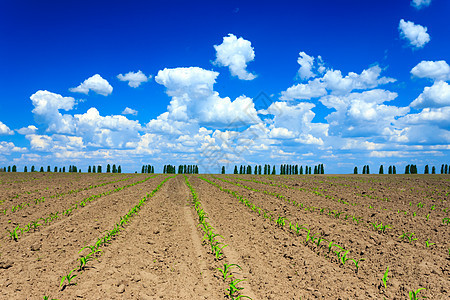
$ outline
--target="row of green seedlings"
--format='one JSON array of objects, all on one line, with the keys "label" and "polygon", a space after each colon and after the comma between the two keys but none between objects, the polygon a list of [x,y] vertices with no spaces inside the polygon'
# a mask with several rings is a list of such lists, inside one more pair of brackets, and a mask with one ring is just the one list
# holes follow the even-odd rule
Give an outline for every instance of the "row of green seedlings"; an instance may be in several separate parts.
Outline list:
[{"label": "row of green seedlings", "polygon": [[23,227],[20,227],[20,224],[13,229],[7,231],[11,240],[13,240],[17,242],[22,235],[27,232],[28,233],[34,232],[38,230],[40,226],[44,226],[48,225],[52,222],[64,216],[68,216],[75,210],[85,207],[88,203],[93,201],[98,198],[109,195],[116,192],[123,190],[123,189],[137,185],[157,176],[159,175],[153,175],[155,176],[148,177],[143,180],[139,181],[120,187],[95,195],[90,196],[82,200],[75,203],[69,208],[63,211],[52,212],[46,217],[42,217],[35,220],[31,221]]},{"label": "row of green seedlings", "polygon": [[[333,241],[330,241],[324,238],[323,235],[319,236],[310,232],[312,231],[304,225],[298,225],[298,223],[294,225],[289,220],[289,228],[291,232],[295,232],[299,236],[301,235],[300,230],[304,230],[306,233],[305,245],[316,245],[320,249],[322,242],[328,243],[327,248],[329,253],[334,253],[343,267],[349,259],[355,264],[355,273],[359,272],[359,263],[367,259],[363,258],[357,259],[351,259],[347,256],[350,250],[346,250],[341,246]],[[243,197],[236,192],[222,187],[216,183],[204,178],[200,177],[203,180],[236,197],[239,201],[259,214],[272,221],[274,220],[277,225],[282,228],[287,225],[288,219],[281,216],[275,218],[266,211],[256,206],[247,199]],[[410,299],[414,300],[418,299],[418,293],[425,288],[419,288],[418,290],[409,292]],[[387,290],[387,275],[389,267],[384,274],[382,280],[385,287]],[[379,224],[376,228],[383,231],[387,228]],[[333,250],[333,246],[338,249]],[[311,244],[307,243],[311,241]],[[325,257],[329,257],[326,254]]]},{"label": "row of green seedlings", "polygon": [[[420,288],[416,290],[409,291],[409,299],[412,300],[416,300],[428,298],[426,297],[418,294],[423,290],[427,290],[424,288]],[[383,285],[387,290],[387,281],[388,279],[389,265],[383,275],[382,280]]]},{"label": "row of green seedlings", "polygon": [[80,249],[78,253],[80,253],[87,249],[90,251],[88,254],[83,256],[79,258],[79,266],[75,268],[70,270],[66,275],[62,276],[59,287],[63,291],[67,287],[75,284],[72,280],[79,275],[87,268],[87,264],[92,261],[96,260],[100,256],[102,252],[101,248],[105,247],[112,243],[112,241],[116,239],[116,236],[120,234],[121,230],[129,223],[132,218],[138,214],[142,207],[149,199],[153,197],[156,192],[162,187],[165,182],[174,177],[175,176],[171,176],[164,179],[153,191],[149,193],[139,201],[139,203],[129,210],[128,213],[121,217],[111,230],[107,231],[103,236],[99,237],[93,245],[89,245],[84,247]]},{"label": "row of green seedlings", "polygon": [[[199,178],[217,187],[222,191],[232,195],[237,198],[239,202],[243,204],[259,215],[272,222],[281,228],[286,229],[286,225],[289,224],[288,232],[294,233],[298,236],[302,235],[303,231],[306,235],[304,244],[315,250],[314,248],[320,249],[323,247],[328,249],[328,253],[334,253],[336,256],[339,263],[344,266],[349,259],[355,264],[355,272],[357,273],[360,266],[360,262],[365,260],[365,258],[357,259],[350,259],[348,255],[350,251],[345,249],[341,245],[334,241],[325,239],[323,234],[314,233],[308,228],[306,224],[302,225],[294,224],[285,217],[283,216],[274,216],[272,212],[257,206],[253,203],[235,191],[225,188],[214,182],[200,176]],[[328,247],[324,246],[328,241]]]},{"label": "row of green seedlings", "polygon": [[[101,184],[95,185],[91,185],[87,187],[77,189],[66,192],[59,193],[51,196],[48,198],[58,198],[65,195],[68,195],[76,193],[83,191],[92,189],[115,183],[122,181],[125,181],[130,179],[133,177],[128,177],[122,179],[103,183]],[[40,197],[42,198],[37,198],[32,201],[28,202],[23,202],[17,205],[13,205],[11,208],[11,212],[15,212],[23,209],[32,205],[37,205],[46,201],[45,197]],[[4,208],[3,212],[6,216],[6,214],[8,210]]]},{"label": "row of green seedlings", "polygon": [[[323,197],[334,200],[340,203],[353,206],[361,205],[356,202],[352,203],[347,202],[343,199],[336,199],[332,196],[327,195],[318,191],[328,191],[325,189],[313,188],[312,187],[313,191],[309,191],[308,189],[302,188],[297,188],[285,185],[286,184],[276,184],[270,183],[254,180],[247,180],[248,181],[252,181],[256,183],[268,184],[268,185],[298,190],[303,191],[308,191],[317,195]],[[389,200],[387,197],[381,198],[367,194],[364,195],[357,192],[356,196],[366,197],[372,199],[376,199],[389,202]],[[423,216],[428,221],[430,217],[429,213]],[[368,204],[368,208],[372,209],[376,207],[373,205]],[[424,207],[424,204],[420,203],[419,202],[418,207]],[[431,205],[431,210],[435,210],[435,205]],[[380,208],[378,210],[390,210],[392,209]],[[416,212],[412,212],[413,216],[415,216],[418,214]],[[447,212],[448,208],[447,209],[443,208],[442,211]],[[409,212],[403,211],[405,215]],[[245,179],[236,178],[239,180],[245,180]],[[371,187],[370,190],[375,191]],[[411,207],[411,201],[410,204]]]},{"label": "row of green seedlings", "polygon": [[336,210],[332,210],[329,208],[323,208],[311,206],[310,207],[306,206],[302,203],[290,199],[282,194],[268,191],[256,189],[242,184],[233,182],[228,180],[217,177],[211,176],[214,178],[243,188],[257,192],[261,192],[267,195],[271,195],[283,200],[288,203],[297,207],[302,208],[306,211],[314,212],[316,211],[322,214],[326,213],[328,215],[338,219],[342,216],[345,221],[351,220],[358,224],[362,221],[362,217],[355,216],[350,214],[345,214],[345,212],[340,212]]},{"label": "row of green seedlings", "polygon": [[[284,196],[279,193],[270,192],[266,191],[261,191],[257,189],[248,186],[233,182],[217,177],[212,178],[218,179],[222,181],[257,192],[261,192],[265,194],[271,195],[283,200],[293,205],[304,208],[303,203],[299,203],[294,200],[291,200]],[[323,214],[327,208],[328,211],[326,215],[333,216],[334,218],[338,218],[345,213],[336,210],[332,210],[328,208],[308,207],[304,207],[305,211],[309,211],[313,212],[316,210],[321,214]],[[384,234],[387,229],[393,229],[390,225],[383,224],[381,221],[379,225],[377,222],[367,222],[375,231]],[[403,241],[409,241],[410,243],[417,240],[417,238],[410,238],[416,234],[414,233],[404,233],[398,238]],[[349,217],[352,217],[352,220],[358,224],[362,221],[362,217],[357,217],[349,214],[345,214],[344,220],[348,220]],[[429,237],[425,242],[426,249],[436,244],[429,241]],[[450,222],[448,217],[443,219],[443,224],[447,224]],[[405,239],[406,236],[409,239]]]},{"label": "row of green seedlings", "polygon": [[[223,249],[228,246],[224,243],[219,241],[219,236],[223,241],[224,237],[216,233],[214,228],[209,224],[207,220],[208,218],[207,214],[203,209],[201,203],[195,190],[188,180],[187,176],[184,175],[186,184],[190,190],[192,195],[193,199],[191,204],[195,209],[198,216],[198,226],[203,230],[204,234],[203,240],[210,244],[211,252],[215,257],[217,261],[221,260],[224,256]],[[246,281],[243,279],[235,279],[230,281],[226,296],[227,296],[231,299],[244,299],[242,298],[253,299],[248,296],[242,294],[243,287],[239,287],[238,284],[243,281]],[[242,269],[238,264],[224,264],[223,268],[216,268],[221,274],[224,282],[234,276],[229,272],[233,268],[237,268]]]}]

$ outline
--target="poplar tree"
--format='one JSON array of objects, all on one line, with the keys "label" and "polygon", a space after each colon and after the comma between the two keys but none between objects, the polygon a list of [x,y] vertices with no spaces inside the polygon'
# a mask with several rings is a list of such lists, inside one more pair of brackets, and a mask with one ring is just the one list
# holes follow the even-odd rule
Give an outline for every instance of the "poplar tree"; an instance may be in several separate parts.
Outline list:
[{"label": "poplar tree", "polygon": [[275,165],[273,166],[272,175],[276,175],[276,172]]},{"label": "poplar tree", "polygon": [[117,168],[115,164],[113,164],[112,169],[112,173],[117,173]]},{"label": "poplar tree", "polygon": [[222,166],[221,174],[225,174],[225,166]]},{"label": "poplar tree", "polygon": [[389,166],[388,169],[388,174],[392,174],[392,166]]},{"label": "poplar tree", "polygon": [[427,164],[425,167],[424,174],[429,174],[429,167]]},{"label": "poplar tree", "polygon": [[234,173],[234,174],[238,174],[238,170],[236,165],[235,164]]},{"label": "poplar tree", "polygon": [[354,168],[354,173],[352,174],[358,174],[358,169],[356,165]]},{"label": "poplar tree", "polygon": [[42,166],[40,168],[40,172],[44,172],[44,170]]},{"label": "poplar tree", "polygon": [[24,166],[24,172],[27,172],[27,166]]},{"label": "poplar tree", "polygon": [[31,168],[31,172],[35,172],[35,169],[34,164]]},{"label": "poplar tree", "polygon": [[47,172],[51,172],[50,167],[49,165],[47,168]]},{"label": "poplar tree", "polygon": [[435,166],[432,166],[432,174],[436,174],[436,170]]},{"label": "poplar tree", "polygon": [[383,165],[380,165],[379,174],[384,174],[384,172]]},{"label": "poplar tree", "polygon": [[111,168],[110,164],[107,164],[106,173],[111,173]]},{"label": "poplar tree", "polygon": [[121,166],[119,165],[117,169],[117,173],[122,173]]},{"label": "poplar tree", "polygon": [[405,168],[405,174],[410,174],[410,165],[407,165]]}]

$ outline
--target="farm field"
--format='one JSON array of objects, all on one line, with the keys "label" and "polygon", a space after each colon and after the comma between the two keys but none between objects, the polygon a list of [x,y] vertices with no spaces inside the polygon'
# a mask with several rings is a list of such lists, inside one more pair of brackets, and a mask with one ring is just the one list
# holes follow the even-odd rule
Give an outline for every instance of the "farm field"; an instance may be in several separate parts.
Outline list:
[{"label": "farm field", "polygon": [[81,299],[238,299],[239,295],[257,299],[413,299],[449,299],[450,292],[450,175],[244,175],[98,174],[42,173],[0,173],[0,291],[5,299]]}]

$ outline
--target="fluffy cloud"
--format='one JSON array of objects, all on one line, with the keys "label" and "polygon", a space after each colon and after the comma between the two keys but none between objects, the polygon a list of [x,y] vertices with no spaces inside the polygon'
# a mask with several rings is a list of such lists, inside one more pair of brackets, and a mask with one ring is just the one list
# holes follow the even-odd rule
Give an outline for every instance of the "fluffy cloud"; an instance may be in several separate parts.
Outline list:
[{"label": "fluffy cloud", "polygon": [[2,122],[0,120],[0,135],[13,135],[14,133],[11,129]]},{"label": "fluffy cloud", "polygon": [[412,46],[417,48],[421,48],[425,46],[430,40],[430,36],[427,32],[427,28],[420,25],[417,25],[410,21],[406,21],[403,19],[401,19],[398,28],[400,32],[400,36],[405,39],[407,39]]},{"label": "fluffy cloud", "polygon": [[47,125],[47,131],[52,131],[58,133],[73,133],[73,119],[71,115],[62,115],[58,110],[65,110],[67,111],[73,109],[76,103],[74,98],[70,97],[66,97],[44,90],[39,90],[30,97],[34,108],[32,111],[37,122]]},{"label": "fluffy cloud", "polygon": [[18,130],[17,131],[18,133],[23,135],[32,134],[36,132],[38,128],[37,127],[33,125],[29,125],[29,126],[21,128]]},{"label": "fluffy cloud", "polygon": [[131,87],[135,88],[139,86],[141,83],[146,82],[153,77],[151,75],[147,77],[144,73],[139,70],[138,72],[129,72],[124,75],[120,74],[116,77],[121,81],[128,81],[128,85]]},{"label": "fluffy cloud", "polygon": [[400,122],[403,122],[407,124],[424,125],[428,125],[432,124],[447,130],[450,128],[450,106],[445,107],[433,108],[424,108],[420,113],[414,114],[410,114],[401,119]]},{"label": "fluffy cloud", "polygon": [[163,85],[167,88],[167,94],[172,97],[168,110],[169,113],[168,118],[178,121],[187,122],[194,120],[206,126],[221,127],[239,127],[251,124],[257,123],[259,119],[252,99],[244,96],[241,96],[232,101],[229,97],[221,98],[217,92],[213,90],[213,86],[219,73],[196,67],[190,67],[188,68],[180,68],[160,70],[155,78],[156,82]]},{"label": "fluffy cloud", "polygon": [[306,100],[314,98],[323,96],[327,94],[326,88],[326,84],[319,80],[313,80],[306,84],[297,84],[288,88],[286,91],[282,91],[281,94],[280,100]]},{"label": "fluffy cloud", "polygon": [[392,125],[396,117],[404,115],[409,112],[409,107],[405,107],[387,106],[382,103],[393,100],[397,97],[396,93],[380,89],[376,89],[358,93],[352,93],[345,96],[330,95],[319,99],[326,107],[336,109],[336,112],[329,114],[326,118],[330,126],[330,132],[332,135],[346,137],[363,137],[385,135],[390,132]]},{"label": "fluffy cloud", "polygon": [[252,80],[256,78],[256,75],[250,73],[246,70],[247,66],[247,63],[253,61],[255,57],[254,51],[250,41],[243,39],[242,37],[238,38],[234,34],[230,34],[223,38],[223,43],[219,45],[214,45],[216,52],[216,59],[214,63],[220,66],[224,66],[229,67],[230,71],[232,75],[237,77],[242,80]]},{"label": "fluffy cloud", "polygon": [[6,155],[10,154],[14,152],[25,152],[28,150],[25,148],[15,146],[13,142],[0,141],[0,154],[6,154]]},{"label": "fluffy cloud", "polygon": [[377,87],[377,86],[393,82],[395,82],[395,79],[386,77],[380,77],[382,69],[376,65],[362,71],[361,74],[350,72],[344,78],[340,70],[328,70],[323,77],[312,80],[305,84],[297,84],[290,87],[285,91],[281,92],[280,100],[294,100],[309,99],[326,95],[328,90],[331,94],[344,95],[349,93],[353,90],[363,90]]},{"label": "fluffy cloud", "polygon": [[422,61],[418,64],[411,70],[411,74],[417,77],[422,78],[429,78],[435,80],[450,80],[450,67],[445,60],[439,61]]},{"label": "fluffy cloud", "polygon": [[431,0],[412,0],[411,2],[411,6],[412,6],[418,9],[422,9],[421,8],[429,6],[431,4]]},{"label": "fluffy cloud", "polygon": [[308,55],[304,52],[300,52],[299,57],[297,61],[300,66],[299,70],[298,71],[298,76],[303,80],[310,79],[308,78],[315,77],[318,73],[322,74],[325,70],[324,64],[322,59],[319,55],[316,60],[314,57]]},{"label": "fluffy cloud", "polygon": [[138,113],[138,111],[130,108],[128,107],[126,107],[122,112],[122,114],[127,115],[125,114],[132,115],[137,115]]},{"label": "fluffy cloud", "polygon": [[433,107],[437,107],[450,106],[450,88],[449,84],[443,81],[437,81],[430,87],[425,87],[423,92],[410,104],[411,107],[418,108]]},{"label": "fluffy cloud", "polygon": [[91,77],[87,79],[82,83],[78,86],[74,88],[70,88],[69,91],[74,92],[86,94],[88,94],[90,90],[91,90],[96,93],[105,96],[107,96],[112,93],[113,89],[113,87],[109,84],[107,80],[103,79],[99,74],[96,74]]}]

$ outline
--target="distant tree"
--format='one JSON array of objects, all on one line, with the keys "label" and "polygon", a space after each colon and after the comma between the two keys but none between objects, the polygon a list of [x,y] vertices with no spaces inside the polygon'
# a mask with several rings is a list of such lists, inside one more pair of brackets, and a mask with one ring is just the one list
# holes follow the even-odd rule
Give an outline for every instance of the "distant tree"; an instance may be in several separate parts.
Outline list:
[{"label": "distant tree", "polygon": [[366,174],[370,174],[370,172],[369,165],[366,165]]},{"label": "distant tree", "polygon": [[354,168],[354,173],[352,174],[358,174],[358,169],[356,165]]},{"label": "distant tree", "polygon": [[424,174],[429,174],[429,167],[430,166],[426,165],[424,170]]},{"label": "distant tree", "polygon": [[113,164],[112,169],[112,173],[117,173],[117,168],[115,164]]},{"label": "distant tree", "polygon": [[88,173],[91,173],[91,166],[88,166]]},{"label": "distant tree", "polygon": [[61,166],[59,169],[59,173],[63,172],[62,171]]},{"label": "distant tree", "polygon": [[366,165],[363,166],[363,170],[362,174],[366,174]]},{"label": "distant tree", "polygon": [[33,166],[35,165],[31,166],[31,172],[35,172],[35,166]]},{"label": "distant tree", "polygon": [[274,164],[272,171],[272,175],[276,175],[276,171],[275,166]]},{"label": "distant tree", "polygon": [[27,172],[27,166],[24,166],[24,172]]},{"label": "distant tree", "polygon": [[243,174],[243,167],[241,164],[240,167],[239,174]]},{"label": "distant tree", "polygon": [[251,166],[249,164],[247,167],[247,173],[245,174],[252,174]]},{"label": "distant tree", "polygon": [[47,168],[47,172],[51,172],[50,167],[49,165]]},{"label": "distant tree", "polygon": [[100,164],[97,168],[97,173],[102,173],[102,167]]},{"label": "distant tree", "polygon": [[111,172],[111,168],[110,164],[107,164],[106,173],[110,173]]},{"label": "distant tree", "polygon": [[441,172],[439,173],[444,174],[444,164],[442,164],[441,167]]},{"label": "distant tree", "polygon": [[448,174],[448,166],[449,165],[445,164],[445,174]]},{"label": "distant tree", "polygon": [[303,175],[303,166],[300,166],[299,174],[302,175]]},{"label": "distant tree", "polygon": [[119,165],[117,169],[117,173],[122,173],[121,166]]},{"label": "distant tree", "polygon": [[221,174],[225,174],[225,166],[222,166],[221,173]]},{"label": "distant tree", "polygon": [[318,170],[316,165],[314,168],[314,174],[318,174]]},{"label": "distant tree", "polygon": [[435,166],[432,166],[432,174],[436,174],[436,170]]},{"label": "distant tree", "polygon": [[40,172],[44,172],[44,169],[41,165],[39,173]]},{"label": "distant tree", "polygon": [[410,174],[410,165],[407,165],[405,168],[405,174]]},{"label": "distant tree", "polygon": [[392,174],[392,166],[389,166],[388,169],[388,174]]},{"label": "distant tree", "polygon": [[255,165],[254,170],[254,174],[257,175],[258,171],[257,165]]},{"label": "distant tree", "polygon": [[325,174],[324,171],[324,166],[325,165],[321,164],[321,174]]},{"label": "distant tree", "polygon": [[55,173],[58,172],[58,169],[55,165],[54,170]]},{"label": "distant tree", "polygon": [[380,165],[379,174],[384,174],[384,172],[383,165]]},{"label": "distant tree", "polygon": [[267,164],[265,164],[264,167],[264,175],[267,175]]},{"label": "distant tree", "polygon": [[396,174],[396,166],[394,164],[393,169],[393,174]]},{"label": "distant tree", "polygon": [[238,174],[238,170],[236,165],[235,164],[234,173],[234,174]]},{"label": "distant tree", "polygon": [[8,166],[7,171],[7,172],[11,172],[11,166]]}]

